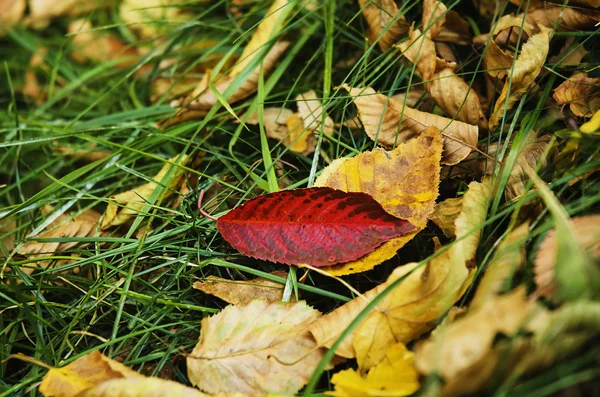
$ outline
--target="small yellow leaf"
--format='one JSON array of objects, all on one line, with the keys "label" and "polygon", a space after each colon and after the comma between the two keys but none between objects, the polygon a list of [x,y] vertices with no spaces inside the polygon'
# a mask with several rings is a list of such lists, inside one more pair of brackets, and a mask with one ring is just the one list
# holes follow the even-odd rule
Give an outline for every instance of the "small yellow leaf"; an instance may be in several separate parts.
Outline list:
[{"label": "small yellow leaf", "polygon": [[386,51],[392,47],[408,30],[408,25],[404,16],[400,14],[399,10],[396,4],[393,0],[359,0],[359,5],[369,27],[367,34],[370,42],[373,43],[378,40],[378,44],[382,51]]},{"label": "small yellow leaf", "polygon": [[466,158],[473,148],[475,148],[478,140],[478,127],[473,125],[416,110],[395,101],[382,94],[376,94],[372,88],[351,88],[345,85],[341,87],[349,91],[358,110],[360,118],[365,128],[367,135],[381,145],[388,147],[394,147],[399,144],[415,137],[424,132],[428,126],[436,126],[444,136],[444,150],[441,164],[454,165]]},{"label": "small yellow leaf", "polygon": [[311,133],[312,131],[306,128],[302,119],[298,113],[293,113],[286,121],[286,126],[289,133],[284,142],[289,148],[292,151],[299,153],[308,154],[314,152],[314,148],[316,143]]},{"label": "small yellow leaf", "polygon": [[594,114],[590,120],[582,125],[581,124],[580,131],[581,131],[585,133],[592,133],[598,131],[600,131],[600,110]]},{"label": "small yellow leaf", "polygon": [[335,391],[330,392],[326,392],[327,395],[339,397],[403,396],[412,394],[419,389],[418,375],[414,367],[414,354],[406,349],[405,344],[398,343],[390,346],[387,350],[385,359],[376,366],[369,370],[366,377],[362,377],[359,373],[352,369],[343,370],[333,375],[331,383],[335,385]]},{"label": "small yellow leaf", "polygon": [[450,238],[455,237],[455,222],[462,209],[462,204],[463,196],[458,198],[449,198],[435,205],[435,207],[430,219],[440,228],[446,237]]},{"label": "small yellow leaf", "polygon": [[[209,395],[187,386],[173,381],[152,377],[145,377],[139,378],[129,378],[109,380],[89,389],[83,391],[76,397],[210,397]],[[236,394],[230,394],[226,397],[244,397],[244,395]]]},{"label": "small yellow leaf", "polygon": [[484,222],[491,188],[488,179],[482,183],[472,182],[463,199],[463,208],[455,223],[457,240],[445,251],[422,266],[416,263],[399,266],[389,277],[387,281],[312,323],[308,328],[319,345],[331,346],[347,326],[365,307],[371,300],[392,283],[402,277],[408,275],[392,292],[382,299],[376,309],[370,313],[356,331],[346,337],[336,352],[340,356],[348,358],[356,357],[361,370],[367,370],[382,361],[388,347],[397,342],[407,343],[429,330],[435,325],[435,320],[446,312],[462,295],[471,282],[475,269],[473,264],[482,226]]},{"label": "small yellow leaf", "polygon": [[[172,163],[178,162],[179,155],[169,160],[153,178],[154,182],[150,182],[131,190],[116,195],[111,197],[101,225],[102,230],[127,223],[140,212],[156,189],[162,185],[166,186],[163,199],[170,195],[172,189],[177,189],[183,177],[183,168]],[[186,165],[190,160],[190,156],[184,155],[178,163],[180,165]],[[176,167],[171,175],[171,179],[167,181],[162,181],[172,167]]]},{"label": "small yellow leaf", "polygon": [[[264,108],[263,117],[264,126],[266,134],[269,138],[275,139],[279,141],[285,140],[289,134],[287,124],[287,120],[295,113],[291,110],[286,108],[281,108],[267,107],[269,108]],[[249,125],[257,125],[259,122],[257,113],[254,113],[245,119],[245,123]]]},{"label": "small yellow leaf", "polygon": [[554,100],[560,105],[569,104],[571,111],[577,116],[590,118],[596,111],[600,110],[600,78],[590,78],[584,73],[576,73],[556,88],[553,95]]},{"label": "small yellow leaf", "polygon": [[334,275],[342,275],[365,271],[394,256],[398,250],[426,226],[427,220],[432,211],[438,192],[442,139],[437,128],[429,127],[425,132],[413,139],[397,146],[394,150],[387,152],[379,148],[372,151],[359,154],[353,158],[336,160],[324,170],[316,182],[314,186],[326,186],[349,192],[363,192],[369,194],[379,202],[387,212],[397,217],[408,220],[419,228],[416,232],[394,239],[384,244],[371,253],[355,261],[323,269]]},{"label": "small yellow leaf", "polygon": [[64,367],[50,369],[43,379],[39,387],[39,391],[47,397],[69,397],[78,395],[78,393],[91,388],[104,382],[112,379],[135,378],[144,379],[145,377],[130,369],[124,365],[103,355],[99,351],[95,351],[80,358]]},{"label": "small yellow leaf", "polygon": [[[207,294],[213,295],[231,304],[238,305],[245,305],[256,299],[261,299],[269,302],[274,301],[281,301],[285,285],[261,278],[243,281],[227,279],[214,276],[208,276],[205,281],[194,283],[193,288],[197,289]],[[282,277],[287,277],[287,272],[281,271],[270,273]]]},{"label": "small yellow leaf", "polygon": [[277,394],[294,394],[307,382],[323,355],[323,351],[306,331],[304,326],[317,319],[321,314],[302,301],[294,303],[268,302],[261,300],[255,300],[244,306],[228,306],[218,314],[202,320],[202,330],[200,340],[187,359],[188,377],[193,384],[210,394],[239,392],[254,396],[265,396],[270,393]]},{"label": "small yellow leaf", "polygon": [[494,110],[490,118],[489,127],[491,129],[495,128],[499,123],[502,118],[527,91],[534,82],[541,70],[548,54],[551,31],[552,30],[542,27],[540,32],[534,35],[524,44],[520,53],[514,63],[514,67],[509,75],[509,79],[505,83],[501,93],[495,104]]}]

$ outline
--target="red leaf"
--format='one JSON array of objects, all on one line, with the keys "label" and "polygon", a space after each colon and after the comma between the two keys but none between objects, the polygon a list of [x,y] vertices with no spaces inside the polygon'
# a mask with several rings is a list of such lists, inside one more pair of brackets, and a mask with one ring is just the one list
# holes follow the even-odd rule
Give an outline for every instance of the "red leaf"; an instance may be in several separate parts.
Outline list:
[{"label": "red leaf", "polygon": [[314,266],[327,266],[350,261],[369,253],[384,242],[416,230],[415,226],[409,222],[395,217],[387,213],[378,202],[366,193],[349,193],[326,187],[313,188],[289,190],[260,196],[245,203],[217,220],[217,227],[221,234],[232,246],[245,255],[260,259],[289,264],[308,264]]}]

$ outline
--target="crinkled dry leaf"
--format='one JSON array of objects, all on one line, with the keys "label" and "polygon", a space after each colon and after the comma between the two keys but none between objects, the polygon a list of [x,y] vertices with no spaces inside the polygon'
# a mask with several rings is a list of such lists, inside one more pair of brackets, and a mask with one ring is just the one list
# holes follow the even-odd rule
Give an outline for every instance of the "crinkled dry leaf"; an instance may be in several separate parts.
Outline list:
[{"label": "crinkled dry leaf", "polygon": [[351,88],[345,85],[341,87],[349,91],[358,110],[361,121],[368,136],[383,146],[392,147],[415,137],[422,133],[430,125],[437,127],[444,136],[444,149],[442,164],[453,165],[458,163],[466,157],[476,145],[478,140],[478,127],[473,125],[416,110],[395,101],[382,94],[376,94],[372,88]]},{"label": "crinkled dry leaf", "polygon": [[[557,255],[557,242],[556,233],[553,229],[547,235],[539,247],[534,263],[535,280],[537,287],[537,295],[551,298],[556,288],[554,280],[555,278],[555,266]],[[572,218],[571,221],[575,235],[584,249],[588,251],[593,258],[600,259],[600,215],[589,215],[580,217]]]},{"label": "crinkled dry leaf", "polygon": [[529,221],[510,231],[502,241],[495,252],[493,257],[485,269],[485,271],[470,305],[471,310],[481,307],[489,300],[507,290],[516,272],[525,264],[526,258],[525,244],[529,233]]},{"label": "crinkled dry leaf", "polygon": [[360,397],[383,396],[406,396],[414,393],[419,387],[418,375],[414,365],[414,354],[407,349],[404,344],[398,343],[390,346],[387,350],[385,359],[381,363],[370,369],[366,376],[362,378],[359,373],[352,369],[348,369],[337,372],[331,379],[331,383],[335,385],[335,391],[326,392],[327,395],[339,397]]},{"label": "crinkled dry leaf", "polygon": [[337,355],[348,358],[356,357],[361,370],[367,370],[382,361],[389,346],[397,342],[406,343],[418,337],[435,325],[435,320],[446,312],[462,295],[471,282],[475,268],[473,263],[480,236],[480,228],[484,223],[490,192],[490,182],[486,180],[482,183],[472,182],[464,196],[463,210],[456,221],[456,229],[457,241],[441,254],[422,266],[417,263],[412,263],[396,268],[387,281],[312,323],[309,327],[319,346],[331,346],[346,328],[373,298],[395,281],[406,275],[397,287],[381,300],[379,304],[359,326],[357,330],[346,337],[336,352]]},{"label": "crinkled dry leaf", "polygon": [[[238,305],[245,305],[256,299],[261,299],[270,302],[279,301],[283,298],[284,285],[260,277],[250,280],[236,280],[226,279],[214,276],[209,276],[203,281],[194,283],[193,288],[201,291],[207,294],[213,295],[231,304]],[[287,277],[287,272],[283,271],[276,271],[271,274],[281,277]]]},{"label": "crinkled dry leaf", "polygon": [[469,24],[465,19],[461,17],[459,13],[453,10],[448,10],[445,15],[445,20],[443,25],[442,25],[438,34],[435,38],[435,41],[451,43],[459,45],[469,45],[471,41],[471,34]]},{"label": "crinkled dry leaf", "polygon": [[430,218],[442,231],[446,237],[452,238],[455,237],[455,222],[462,209],[462,204],[463,196],[458,198],[450,198],[436,204],[433,212]]},{"label": "crinkled dry leaf", "polygon": [[[284,108],[276,108],[264,108],[263,117],[264,126],[266,134],[269,138],[275,139],[279,141],[285,140],[289,134],[286,122],[294,113],[292,110]],[[259,122],[257,113],[254,113],[245,120],[245,123],[251,125],[257,125]]]},{"label": "crinkled dry leaf", "polygon": [[555,65],[559,67],[572,66],[579,66],[585,56],[589,53],[582,44],[577,41],[576,37],[568,37],[559,52],[553,55],[548,57],[547,64]]},{"label": "crinkled dry leaf", "polygon": [[266,12],[264,19],[258,25],[252,36],[251,40],[246,46],[238,61],[230,71],[229,77],[234,77],[241,73],[254,59],[258,52],[280,33],[287,15],[292,11],[293,3],[288,0],[274,0],[271,6]]},{"label": "crinkled dry leaf", "polygon": [[342,275],[365,271],[394,256],[398,250],[414,237],[418,232],[426,226],[427,220],[432,211],[438,192],[442,139],[437,128],[430,127],[414,139],[399,145],[396,149],[388,152],[382,149],[361,153],[353,158],[336,160],[324,170],[317,180],[314,186],[326,186],[349,192],[363,192],[370,195],[381,204],[387,212],[397,217],[408,220],[418,227],[417,231],[388,241],[366,256],[354,261],[323,269],[334,275]]},{"label": "crinkled dry leaf", "polygon": [[43,379],[39,387],[39,391],[46,396],[63,397],[68,397],[75,396],[84,391],[109,380],[129,378],[136,379],[144,379],[146,378],[122,364],[103,355],[99,351],[94,351],[63,367],[50,369]]},{"label": "crinkled dry leaf", "polygon": [[416,366],[420,373],[427,375],[434,373],[440,374],[444,381],[442,396],[453,396],[471,393],[479,390],[482,385],[487,381],[501,357],[493,348],[494,339],[498,333],[510,337],[516,335],[520,330],[531,322],[541,320],[533,318],[535,314],[544,311],[535,301],[527,300],[524,286],[506,295],[493,298],[485,302],[481,308],[473,311],[469,311],[467,315],[446,326],[433,332],[433,336],[416,347]]},{"label": "crinkled dry leaf", "polygon": [[[584,9],[568,6],[564,7],[560,4],[553,4],[549,2],[544,2],[540,7],[530,9],[525,15],[527,22],[540,27],[545,27],[549,29],[556,29],[557,31],[574,30],[585,30],[593,28],[600,20],[600,10]],[[518,17],[522,18],[523,14]]]},{"label": "crinkled dry leaf", "polygon": [[377,42],[382,51],[386,51],[392,47],[408,30],[408,25],[403,15],[401,15],[395,1],[391,0],[358,0],[363,15],[369,26],[367,34],[368,38],[371,43]]},{"label": "crinkled dry leaf", "polygon": [[[184,176],[183,169],[179,165],[185,166],[190,160],[190,157],[186,155],[182,156],[180,161],[175,165],[179,157],[179,155],[170,159],[153,178],[154,182],[150,182],[131,190],[111,196],[101,224],[101,229],[104,230],[114,226],[118,226],[126,223],[138,214],[146,204],[150,197],[161,185],[166,186],[165,192],[162,197],[165,198],[170,195],[172,189],[177,189]],[[175,167],[169,181],[163,181],[163,179],[171,169],[171,167]]]},{"label": "crinkled dry leaf", "polygon": [[[141,378],[129,378],[109,380],[89,389],[85,390],[75,397],[210,397],[209,395],[177,382],[153,377],[145,378]],[[245,397],[242,395],[230,394],[225,397]]]},{"label": "crinkled dry leaf", "polygon": [[311,323],[320,316],[319,312],[309,306],[303,301],[294,303],[268,302],[261,300],[255,300],[245,306],[228,306],[218,314],[202,320],[202,330],[199,342],[187,359],[188,376],[192,384],[211,394],[222,392],[239,392],[254,396],[264,396],[270,393],[277,394],[294,394],[307,382],[323,355],[323,351],[305,330],[305,325]]},{"label": "crinkled dry leaf", "polygon": [[550,136],[546,135],[538,138],[535,134],[531,134],[528,138],[523,149],[518,156],[509,177],[506,187],[505,195],[507,199],[511,200],[520,196],[525,193],[525,187],[527,179],[525,169],[535,169],[539,162],[541,167],[546,166],[547,160],[543,155],[550,141]]},{"label": "crinkled dry leaf", "polygon": [[409,40],[403,42],[396,45],[396,46],[409,61],[414,64],[419,74],[422,76],[423,80],[429,80],[435,72],[437,62],[436,58],[435,44],[427,34],[422,34],[420,30],[411,27],[409,31]]},{"label": "crinkled dry leaf", "polygon": [[177,21],[181,22],[190,19],[191,15],[183,12],[181,6],[187,2],[180,0],[122,0],[119,10],[122,21],[126,23],[128,27],[134,30],[142,37],[147,38],[151,38],[157,35],[162,34],[173,28],[173,23]]},{"label": "crinkled dry leaf", "polygon": [[446,21],[447,7],[439,1],[435,0],[423,0],[423,9],[422,22],[425,33],[431,40],[436,40],[442,28]]},{"label": "crinkled dry leaf", "polygon": [[554,91],[553,97],[559,105],[569,104],[571,110],[577,117],[592,117],[593,113],[600,109],[600,78],[588,78],[586,73],[575,73],[567,80],[557,87]]},{"label": "crinkled dry leaf", "polygon": [[13,26],[20,22],[24,15],[26,7],[26,0],[4,0],[0,2],[0,37]]},{"label": "crinkled dry leaf", "polygon": [[506,81],[501,93],[495,105],[494,110],[490,118],[489,126],[491,130],[496,127],[502,118],[531,86],[543,67],[545,61],[549,50],[549,45],[551,30],[542,27],[540,32],[534,35],[524,44],[520,53],[514,63],[514,66],[510,74],[510,79]]}]

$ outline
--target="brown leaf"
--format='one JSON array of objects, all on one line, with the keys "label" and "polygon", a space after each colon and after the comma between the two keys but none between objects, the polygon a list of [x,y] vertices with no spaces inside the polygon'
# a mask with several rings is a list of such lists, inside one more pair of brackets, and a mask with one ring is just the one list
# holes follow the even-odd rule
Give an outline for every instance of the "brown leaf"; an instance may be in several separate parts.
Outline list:
[{"label": "brown leaf", "polygon": [[433,0],[423,0],[423,11],[422,20],[423,28],[427,37],[433,40],[436,40],[441,31],[442,27],[446,23],[447,8],[441,1]]},{"label": "brown leaf", "polygon": [[121,19],[129,28],[133,30],[142,38],[153,38],[158,35],[164,34],[171,30],[174,22],[183,22],[192,18],[191,14],[184,11],[181,5],[185,4],[185,1],[179,0],[124,0],[120,2],[119,13]]},{"label": "brown leaf", "polygon": [[[300,94],[295,98],[298,109],[298,113],[302,120],[305,127],[306,128],[312,131],[318,131],[321,127],[323,109],[321,101],[314,90],[310,90]],[[330,137],[334,131],[334,121],[328,116],[326,116],[323,125],[323,132]]]},{"label": "brown leaf", "polygon": [[483,16],[487,18],[491,18],[492,16],[497,15],[502,11],[508,2],[508,0],[472,0],[473,5],[479,12]]},{"label": "brown leaf", "polygon": [[416,66],[418,73],[422,76],[423,80],[430,80],[435,72],[437,63],[436,58],[435,44],[427,34],[422,34],[420,30],[411,27],[409,31],[409,40],[403,42],[396,45],[396,46],[409,61]]},{"label": "brown leaf", "polygon": [[0,2],[0,37],[6,32],[10,30],[10,28],[20,22],[24,15],[25,10],[27,5],[25,0],[4,0]]},{"label": "brown leaf", "polygon": [[396,102],[384,95],[378,94],[371,88],[351,88],[345,85],[341,87],[349,91],[359,112],[359,116],[365,128],[367,135],[381,145],[388,147],[392,147],[415,137],[422,133],[428,126],[432,125],[438,128],[444,136],[444,149],[442,164],[453,165],[458,163],[465,158],[477,144],[478,136],[478,127],[454,120],[413,109]]},{"label": "brown leaf", "polygon": [[549,29],[557,29],[557,31],[574,30],[585,30],[593,28],[600,20],[600,10],[584,9],[571,7],[569,6],[564,7],[560,4],[553,4],[545,1],[539,8],[530,9],[525,16],[528,22],[539,27],[545,27]]},{"label": "brown leaf", "polygon": [[[270,138],[282,141],[288,138],[289,133],[286,121],[295,114],[292,110],[284,108],[279,108],[270,107],[264,108],[263,119],[266,135]],[[258,125],[259,122],[257,113],[254,113],[246,119],[245,123],[251,125]]]},{"label": "brown leaf", "polygon": [[459,13],[453,10],[448,10],[445,15],[445,20],[439,32],[435,38],[435,41],[440,42],[451,43],[459,45],[470,45],[472,37],[469,24],[465,19],[461,17]]},{"label": "brown leaf", "polygon": [[571,110],[576,116],[589,118],[598,110],[600,110],[600,78],[588,78],[586,73],[575,73],[569,79],[565,81],[554,90],[553,98],[560,105],[569,104]]},{"label": "brown leaf", "polygon": [[[201,291],[207,294],[213,295],[231,304],[238,305],[245,305],[256,299],[261,299],[270,302],[281,301],[284,289],[284,285],[262,278],[257,278],[245,281],[226,279],[214,276],[209,276],[203,281],[194,283],[193,288]],[[271,274],[281,277],[287,277],[287,272],[283,271],[276,271]]]},{"label": "brown leaf", "polygon": [[[552,298],[556,287],[554,280],[555,276],[555,267],[557,255],[557,245],[558,243],[555,230],[553,230],[548,233],[543,241],[540,245],[534,263],[535,281],[537,286],[536,295]],[[600,259],[600,215],[589,215],[580,217],[572,218],[571,221],[575,235],[581,244],[583,248],[587,250],[593,258]]]},{"label": "brown leaf", "polygon": [[268,302],[255,299],[245,306],[228,306],[218,314],[202,319],[202,332],[199,342],[187,359],[188,376],[192,384],[209,393],[243,393],[253,396],[265,396],[270,393],[275,394],[294,394],[307,382],[323,355],[323,349],[319,348],[311,336],[306,333],[304,325],[309,324],[319,317],[320,313],[309,306],[303,301],[294,303]]},{"label": "brown leaf", "polygon": [[408,25],[404,17],[400,12],[396,4],[393,0],[359,0],[359,5],[369,27],[367,34],[370,42],[373,43],[377,41],[379,46],[382,51],[386,51],[392,47],[408,30]]},{"label": "brown leaf", "polygon": [[531,87],[542,68],[546,59],[549,49],[549,45],[551,30],[542,27],[540,32],[534,35],[524,44],[520,53],[514,63],[510,79],[506,81],[499,97],[495,105],[494,110],[490,118],[489,126],[491,130],[497,126],[504,115],[527,91]]},{"label": "brown leaf", "polygon": [[36,71],[39,69],[45,70],[47,66],[42,57],[47,55],[47,49],[44,47],[38,47],[36,53],[32,54],[30,59],[29,66],[26,71],[24,77],[25,82],[22,90],[24,95],[30,98],[37,104],[41,104],[46,100],[47,94],[46,90],[40,86],[40,85]]},{"label": "brown leaf", "polygon": [[346,328],[371,300],[394,282],[406,275],[405,279],[389,294],[381,300],[376,309],[372,311],[353,333],[347,336],[336,351],[337,355],[348,358],[356,357],[361,370],[367,370],[382,361],[388,347],[397,342],[408,343],[433,327],[436,319],[444,313],[459,299],[470,284],[475,269],[472,264],[479,241],[480,229],[484,222],[490,191],[490,184],[487,180],[485,183],[472,182],[464,197],[463,210],[456,221],[456,229],[457,241],[441,254],[422,266],[417,263],[413,263],[401,266],[395,269],[386,282],[360,296],[320,318],[309,326],[309,330],[315,338],[319,346],[331,346]]},{"label": "brown leaf", "polygon": [[442,231],[446,237],[452,238],[455,237],[455,223],[457,218],[461,212],[462,208],[462,204],[463,196],[458,198],[449,198],[435,205],[434,211],[430,218]]}]

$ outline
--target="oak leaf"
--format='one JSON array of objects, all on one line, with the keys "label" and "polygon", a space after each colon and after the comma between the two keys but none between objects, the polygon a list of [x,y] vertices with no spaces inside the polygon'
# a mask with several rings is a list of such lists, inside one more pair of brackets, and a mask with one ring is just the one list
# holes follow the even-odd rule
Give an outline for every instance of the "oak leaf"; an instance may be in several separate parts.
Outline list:
[{"label": "oak leaf", "polygon": [[571,77],[556,88],[553,95],[554,100],[560,105],[569,104],[570,109],[576,116],[589,118],[592,117],[593,113],[600,109],[600,78],[589,78],[586,73],[574,73]]},{"label": "oak leaf", "polygon": [[412,263],[396,268],[387,281],[310,324],[309,329],[319,345],[330,347],[348,325],[366,306],[371,300],[398,279],[406,276],[395,289],[385,296],[353,333],[347,335],[336,351],[337,355],[348,358],[357,358],[359,369],[365,371],[381,362],[388,347],[397,342],[407,343],[434,327],[436,319],[441,316],[461,297],[473,278],[475,267],[473,263],[480,236],[480,229],[484,223],[491,187],[488,179],[482,183],[472,182],[464,196],[463,209],[455,222],[457,240],[444,251],[423,265]]},{"label": "oak leaf", "polygon": [[418,375],[414,365],[414,354],[407,349],[403,343],[398,343],[390,346],[387,350],[385,359],[382,362],[370,369],[366,376],[362,378],[359,373],[352,369],[348,369],[340,371],[333,375],[330,382],[335,385],[335,391],[326,392],[327,395],[339,397],[403,396],[413,394],[419,387]]},{"label": "oak leaf", "polygon": [[377,42],[382,51],[386,51],[392,47],[408,30],[408,25],[405,18],[400,12],[394,0],[359,0],[359,5],[368,25],[367,37],[371,43]]},{"label": "oak leaf", "polygon": [[526,92],[531,87],[542,68],[546,59],[549,49],[551,30],[546,28],[542,27],[540,32],[534,35],[524,44],[520,53],[515,61],[509,78],[505,83],[501,93],[494,107],[489,124],[490,129],[495,128],[501,119]]},{"label": "oak leaf", "polygon": [[312,322],[320,316],[319,312],[309,306],[303,301],[294,303],[268,302],[260,300],[255,300],[244,306],[228,306],[218,314],[202,319],[202,332],[198,343],[187,359],[188,376],[191,382],[202,390],[210,394],[239,392],[253,396],[265,396],[270,393],[277,394],[294,394],[307,382],[323,355],[323,351],[306,331],[304,325]]},{"label": "oak leaf", "polygon": [[[557,247],[558,243],[555,229],[548,233],[539,247],[534,263],[535,282],[537,287],[537,295],[551,298],[556,290],[555,277],[555,266],[557,259]],[[576,237],[584,249],[594,258],[600,258],[600,215],[589,215],[570,219]]]},{"label": "oak leaf", "polygon": [[[194,282],[193,288],[217,297],[231,304],[238,305],[245,305],[256,299],[261,299],[269,302],[282,300],[284,288],[283,284],[274,282],[260,277],[250,280],[243,280],[245,281],[226,279],[214,276],[209,276],[204,281]],[[287,272],[283,271],[276,271],[270,274],[285,278],[287,277]]]},{"label": "oak leaf", "polygon": [[438,128],[444,136],[444,150],[441,164],[452,165],[457,164],[467,156],[476,145],[478,140],[478,127],[469,124],[424,112],[405,106],[382,94],[376,94],[372,88],[351,88],[345,85],[341,87],[349,91],[358,110],[361,121],[368,136],[382,146],[393,147],[417,136],[425,131],[428,126],[432,125]]},{"label": "oak leaf", "polygon": [[[192,159],[186,155],[182,156],[177,165],[175,163],[179,160],[179,155],[170,159],[153,178],[153,181],[133,189],[110,197],[109,203],[104,215],[101,226],[102,230],[125,224],[138,214],[146,204],[150,197],[156,190],[162,186],[166,188],[163,197],[164,198],[170,195],[172,190],[176,190],[183,179],[184,174],[182,166],[184,166]],[[170,180],[163,180],[167,174],[171,169],[171,167],[175,167],[171,174]]]},{"label": "oak leaf", "polygon": [[353,261],[325,269],[329,274],[342,275],[370,270],[376,265],[394,256],[398,250],[414,237],[419,231],[425,227],[438,193],[442,139],[436,127],[429,127],[425,132],[410,141],[400,144],[394,150],[387,152],[378,148],[373,151],[362,153],[352,158],[336,160],[324,170],[316,181],[314,186],[327,186],[345,191],[367,193],[380,203],[387,212],[395,216],[409,221],[416,226],[417,230],[404,236],[393,239],[363,257]]}]

